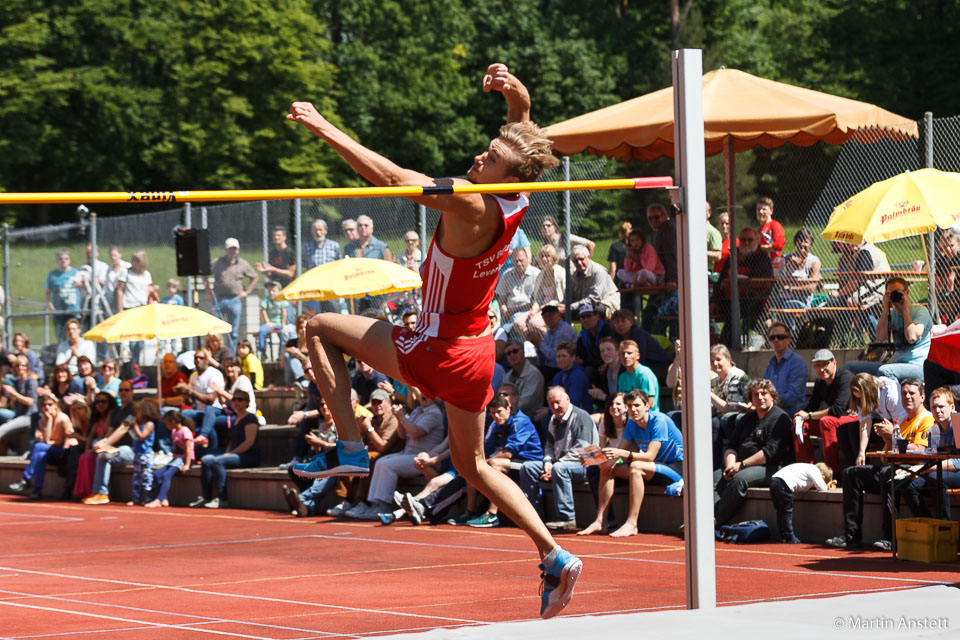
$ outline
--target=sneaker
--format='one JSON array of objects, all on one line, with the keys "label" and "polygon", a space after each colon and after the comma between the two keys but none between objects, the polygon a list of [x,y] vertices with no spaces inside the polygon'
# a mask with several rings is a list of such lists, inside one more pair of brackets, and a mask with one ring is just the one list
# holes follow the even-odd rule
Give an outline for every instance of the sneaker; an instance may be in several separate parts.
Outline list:
[{"label": "sneaker", "polygon": [[192,508],[198,508],[202,507],[206,505],[209,500],[199,495],[194,501],[190,502],[188,506]]},{"label": "sneaker", "polygon": [[10,490],[18,493],[25,491],[31,487],[31,482],[26,479],[21,479],[20,481],[12,483],[8,486]]},{"label": "sneaker", "polygon": [[93,494],[88,496],[82,500],[83,504],[92,505],[97,505],[108,504],[110,501],[108,496],[103,494]]},{"label": "sneaker", "polygon": [[282,485],[282,490],[284,498],[288,505],[292,513],[296,515],[299,509],[300,502],[299,495],[297,490],[286,485]]},{"label": "sneaker", "polygon": [[42,492],[41,488],[35,488],[29,493],[28,498],[30,500],[38,500],[42,498]]},{"label": "sneaker", "polygon": [[447,519],[447,524],[456,525],[456,526],[465,525],[471,520],[477,516],[468,512],[465,512],[455,517]]},{"label": "sneaker", "polygon": [[403,507],[406,512],[411,518],[415,525],[419,525],[423,522],[425,514],[425,508],[421,501],[409,493],[405,493]]},{"label": "sneaker", "polygon": [[297,500],[298,504],[296,509],[296,513],[297,517],[304,518],[310,516],[310,509],[300,498],[298,493]]},{"label": "sneaker", "polygon": [[382,513],[390,512],[389,506],[382,503],[377,504],[371,504],[368,508],[360,517],[361,520],[377,521]]},{"label": "sneaker", "polygon": [[892,552],[892,544],[890,540],[881,539],[876,541],[872,545],[873,548],[886,552]]},{"label": "sneaker", "polygon": [[348,510],[344,512],[344,516],[358,519],[362,519],[366,512],[370,509],[370,505],[362,502],[358,502],[355,506]]},{"label": "sneaker", "polygon": [[283,470],[287,470],[292,469],[295,465],[299,463],[299,460],[296,458],[294,458],[289,461],[278,466],[278,469]]},{"label": "sneaker", "polygon": [[392,497],[393,505],[398,509],[402,508],[403,500],[405,495],[398,491],[394,491]]},{"label": "sneaker", "polygon": [[199,435],[194,437],[194,441],[195,445],[204,446],[209,445],[209,439],[205,436]]},{"label": "sneaker", "polygon": [[861,546],[860,542],[855,542],[848,539],[846,535],[841,535],[826,540],[825,542],[828,546],[845,549],[857,548]]},{"label": "sneaker", "polygon": [[498,515],[487,512],[478,517],[467,521],[466,525],[477,528],[490,528],[499,526],[499,522]]},{"label": "sneaker", "polygon": [[345,515],[346,512],[354,508],[356,505],[346,500],[340,501],[340,503],[333,507],[328,509],[326,512],[327,515],[335,517],[339,517]]},{"label": "sneaker", "polygon": [[379,513],[378,516],[381,523],[385,526],[392,524],[396,519],[396,515],[392,512],[387,512],[385,513]]},{"label": "sneaker", "polygon": [[368,476],[370,472],[369,456],[366,449],[350,453],[343,450],[343,443],[338,441],[335,448],[316,456],[308,463],[294,465],[293,472],[296,476],[311,478],[321,478],[331,476]]},{"label": "sneaker", "polygon": [[799,538],[794,535],[790,535],[786,536],[781,536],[781,543],[788,544],[798,544],[803,542]]},{"label": "sneaker", "polygon": [[576,529],[577,527],[575,519],[568,520],[562,520],[546,522],[545,525],[548,529],[552,530],[567,531]]},{"label": "sneaker", "polygon": [[556,551],[556,556],[551,566],[545,566],[542,562],[539,566],[542,580],[541,587],[541,617],[547,619],[554,616],[567,606],[572,597],[575,585],[582,570],[582,563],[579,558],[558,547]]},{"label": "sneaker", "polygon": [[99,454],[101,458],[108,460],[116,457],[120,454],[119,448],[111,446],[106,447],[102,448]]},{"label": "sneaker", "polygon": [[228,508],[229,504],[227,500],[218,497],[206,502],[203,506],[206,508],[215,509],[223,509]]}]

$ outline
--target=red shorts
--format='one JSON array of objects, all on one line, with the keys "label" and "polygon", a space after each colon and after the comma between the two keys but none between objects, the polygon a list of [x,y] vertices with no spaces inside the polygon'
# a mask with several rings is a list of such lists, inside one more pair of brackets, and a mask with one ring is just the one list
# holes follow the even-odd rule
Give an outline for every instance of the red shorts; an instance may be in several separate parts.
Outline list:
[{"label": "red shorts", "polygon": [[492,381],[495,361],[495,346],[492,334],[475,338],[441,339],[414,332],[406,327],[394,326],[392,332],[401,374],[408,383],[418,388],[429,397],[438,397],[460,409],[468,411],[483,412],[493,397]]}]

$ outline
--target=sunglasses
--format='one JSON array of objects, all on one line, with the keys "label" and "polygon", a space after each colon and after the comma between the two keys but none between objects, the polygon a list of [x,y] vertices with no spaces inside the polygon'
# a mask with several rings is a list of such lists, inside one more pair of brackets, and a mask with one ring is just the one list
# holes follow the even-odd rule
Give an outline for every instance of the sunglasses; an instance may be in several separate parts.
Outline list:
[{"label": "sunglasses", "polygon": [[128,388],[120,387],[119,390],[121,392],[132,392],[133,390],[132,388]]},{"label": "sunglasses", "polygon": [[785,340],[790,338],[790,336],[785,334],[775,334],[769,336],[770,341],[771,340]]},{"label": "sunglasses", "polygon": [[96,404],[108,404],[108,401],[105,399],[97,399],[93,402]]},{"label": "sunglasses", "polygon": [[376,399],[371,399],[371,401],[370,401],[372,405],[377,405],[382,403],[383,401],[384,400]]},{"label": "sunglasses", "polygon": [[518,349],[510,349],[512,350],[507,350],[504,352],[506,355],[510,355],[519,354],[521,351]]}]

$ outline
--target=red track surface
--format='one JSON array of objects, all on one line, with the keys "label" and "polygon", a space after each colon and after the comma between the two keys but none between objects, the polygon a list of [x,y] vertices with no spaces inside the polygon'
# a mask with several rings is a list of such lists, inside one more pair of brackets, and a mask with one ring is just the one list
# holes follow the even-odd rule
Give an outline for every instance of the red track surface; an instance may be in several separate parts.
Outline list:
[{"label": "red track surface", "polygon": [[[148,509],[112,505],[96,507],[68,503],[28,502],[14,496],[0,496],[0,633],[1,637],[168,638],[345,638],[534,618],[539,611],[537,559],[532,546],[518,529],[477,530],[460,527],[415,527],[405,523],[386,527],[374,523],[295,518],[279,513],[232,510]],[[896,563],[880,552],[845,552],[812,545],[719,545],[717,549],[718,601],[727,604],[900,589],[956,581],[957,566]],[[584,559],[584,571],[566,616],[681,608],[685,605],[683,541],[666,535],[641,535],[622,542],[599,536],[584,538],[562,535],[561,544]]]}]

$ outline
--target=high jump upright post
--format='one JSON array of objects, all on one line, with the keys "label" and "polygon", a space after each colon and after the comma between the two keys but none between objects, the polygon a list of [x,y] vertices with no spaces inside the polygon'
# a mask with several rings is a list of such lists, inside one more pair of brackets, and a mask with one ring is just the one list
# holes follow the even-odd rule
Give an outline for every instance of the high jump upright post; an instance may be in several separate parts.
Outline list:
[{"label": "high jump upright post", "polygon": [[684,449],[683,475],[686,480],[683,495],[685,530],[686,603],[688,609],[711,608],[716,607],[716,594],[712,470],[712,438],[709,382],[704,369],[709,360],[709,316],[707,312],[706,211],[704,126],[702,98],[702,52],[695,49],[673,51],[672,63],[674,108],[674,151],[676,183],[680,188],[673,192],[679,213],[676,217],[678,250],[679,320],[682,351],[681,374],[681,402]]}]

